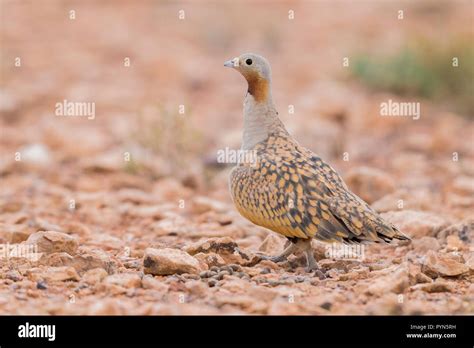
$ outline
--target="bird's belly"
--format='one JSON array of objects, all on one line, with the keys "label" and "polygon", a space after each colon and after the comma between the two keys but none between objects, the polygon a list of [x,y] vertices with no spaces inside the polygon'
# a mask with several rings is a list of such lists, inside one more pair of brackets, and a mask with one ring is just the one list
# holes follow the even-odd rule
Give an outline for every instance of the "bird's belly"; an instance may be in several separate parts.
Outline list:
[{"label": "bird's belly", "polygon": [[259,180],[259,176],[252,175],[251,169],[243,167],[235,167],[230,176],[229,187],[234,204],[241,215],[255,224],[261,226],[288,237],[309,238],[301,231],[296,230],[289,226],[289,221],[282,218],[282,212],[285,208],[276,201],[276,196],[271,192],[271,188],[265,180]]},{"label": "bird's belly", "polygon": [[235,167],[230,174],[229,186],[231,195],[235,206],[240,214],[255,224],[263,226],[266,221],[263,211],[263,207],[261,207],[262,202],[257,199],[258,194],[254,188],[255,182],[252,182],[249,169],[244,167]]}]

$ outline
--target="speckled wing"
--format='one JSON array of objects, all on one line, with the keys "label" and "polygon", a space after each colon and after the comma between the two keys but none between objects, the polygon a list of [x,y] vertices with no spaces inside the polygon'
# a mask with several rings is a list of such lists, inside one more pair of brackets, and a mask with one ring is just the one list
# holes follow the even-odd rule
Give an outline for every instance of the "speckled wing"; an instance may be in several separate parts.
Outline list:
[{"label": "speckled wing", "polygon": [[271,147],[267,145],[264,151],[259,152],[258,162],[251,165],[240,165],[231,172],[230,187],[234,202],[239,212],[250,221],[291,238],[314,238],[325,241],[354,242],[390,240],[394,238],[406,239],[394,227],[381,219],[365,202],[348,190],[340,176],[328,165],[310,151],[291,143],[284,146]]},{"label": "speckled wing", "polygon": [[[345,231],[336,231],[336,236],[341,237],[344,242],[357,242],[372,241],[377,242],[384,241],[388,242],[394,239],[410,239],[399,231],[395,226],[384,220],[363,200],[348,189],[346,185],[336,171],[309,150],[302,149],[308,159],[309,166],[314,169],[320,179],[320,185],[325,186],[327,194],[324,198],[325,203],[329,206],[329,211],[336,220],[345,227]],[[303,179],[304,182],[311,179]],[[312,195],[311,191],[309,191],[308,195]]]}]

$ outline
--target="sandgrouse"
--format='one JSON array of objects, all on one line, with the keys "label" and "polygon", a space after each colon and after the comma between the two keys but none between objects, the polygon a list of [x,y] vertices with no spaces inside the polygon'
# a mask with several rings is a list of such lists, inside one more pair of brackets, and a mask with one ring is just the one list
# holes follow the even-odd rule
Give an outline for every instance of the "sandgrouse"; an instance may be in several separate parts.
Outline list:
[{"label": "sandgrouse", "polygon": [[224,66],[233,68],[244,76],[248,84],[248,89],[244,102],[244,123],[242,151],[255,154],[254,159],[240,162],[231,172],[229,181],[232,198],[239,213],[252,222],[287,237],[289,241],[281,254],[273,257],[261,256],[276,262],[281,262],[297,251],[304,251],[307,259],[307,271],[318,270],[311,246],[312,238],[328,242],[356,243],[390,241],[394,239],[410,239],[389,222],[384,221],[366,202],[350,191],[342,179],[335,170],[314,153],[298,144],[287,131],[279,118],[272,99],[271,86],[271,70],[268,61],[259,55],[247,53],[226,62]]}]

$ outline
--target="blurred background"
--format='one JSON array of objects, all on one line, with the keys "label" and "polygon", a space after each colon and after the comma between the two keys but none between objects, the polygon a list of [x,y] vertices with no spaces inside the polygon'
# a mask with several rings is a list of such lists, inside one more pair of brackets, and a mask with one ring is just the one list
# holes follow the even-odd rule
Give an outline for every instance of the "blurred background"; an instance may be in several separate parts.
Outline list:
[{"label": "blurred background", "polygon": [[[202,167],[215,161],[215,150],[224,147],[239,148],[242,127],[242,102],[246,89],[245,81],[236,73],[222,67],[223,61],[245,52],[255,52],[268,58],[272,65],[274,98],[284,122],[301,143],[345,170],[341,154],[348,151],[351,161],[362,161],[367,164],[394,166],[386,169],[406,174],[421,163],[396,168],[397,161],[411,162],[407,156],[419,155],[444,158],[444,165],[451,165],[452,152],[457,151],[462,159],[472,158],[472,116],[474,109],[473,86],[472,3],[468,1],[377,2],[373,1],[300,1],[290,2],[244,1],[53,1],[2,1],[1,53],[2,171],[11,163],[12,151],[25,148],[44,154],[65,180],[79,174],[84,165],[109,166],[142,176],[158,177],[171,175],[182,178],[192,175],[208,180]],[[421,119],[379,117],[379,105],[389,99],[421,102]],[[96,117],[92,120],[76,117],[55,117],[55,104],[64,100],[95,103]],[[123,152],[130,152],[132,160],[124,163]],[[459,67],[452,67],[453,56],[459,59]],[[289,105],[294,106],[294,114],[288,114]],[[21,66],[15,66],[19,57]]]},{"label": "blurred background", "polygon": [[[248,86],[239,74],[223,67],[223,62],[247,51],[263,55],[270,61],[273,72],[273,96],[282,120],[298,141],[334,165],[352,189],[381,212],[397,210],[402,199],[404,209],[427,211],[451,223],[472,219],[474,200],[474,98],[473,1],[189,1],[129,0],[109,1],[1,0],[0,181],[0,207],[4,229],[34,232],[40,229],[65,229],[83,235],[83,242],[116,250],[130,244],[139,253],[146,245],[181,243],[190,238],[231,234],[244,246],[258,245],[265,234],[258,234],[234,212],[226,185],[230,165],[216,163],[218,149],[239,149],[242,130],[242,103]],[[421,118],[380,116],[380,104],[389,100],[421,103]],[[55,105],[64,101],[95,103],[95,118],[55,116]],[[185,210],[177,204],[186,201]]]}]

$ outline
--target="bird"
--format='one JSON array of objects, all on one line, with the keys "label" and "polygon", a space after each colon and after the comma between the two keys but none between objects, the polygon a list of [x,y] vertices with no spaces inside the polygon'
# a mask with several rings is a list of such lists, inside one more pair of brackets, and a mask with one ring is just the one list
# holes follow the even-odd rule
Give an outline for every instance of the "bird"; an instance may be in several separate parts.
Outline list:
[{"label": "bird", "polygon": [[246,53],[225,62],[224,65],[237,71],[246,79],[248,86],[243,108],[244,120],[241,152],[247,154],[244,161],[239,161],[232,169],[229,176],[229,187],[233,202],[239,213],[254,224],[263,227],[286,237],[287,242],[281,254],[273,256],[261,255],[261,259],[266,259],[277,263],[285,261],[287,257],[298,252],[303,252],[306,257],[306,270],[321,272],[315,259],[311,243],[313,239],[324,242],[350,244],[390,242],[394,240],[411,240],[408,236],[398,230],[396,226],[385,220],[363,200],[350,190],[339,174],[319,156],[301,145],[289,134],[279,117],[273,101],[271,88],[272,82],[270,63],[263,57],[252,53]]}]

